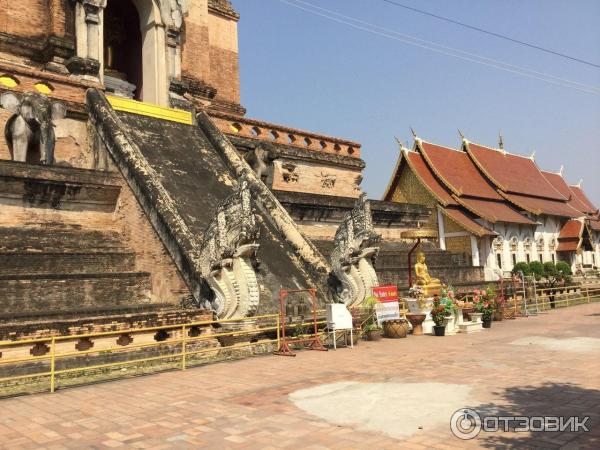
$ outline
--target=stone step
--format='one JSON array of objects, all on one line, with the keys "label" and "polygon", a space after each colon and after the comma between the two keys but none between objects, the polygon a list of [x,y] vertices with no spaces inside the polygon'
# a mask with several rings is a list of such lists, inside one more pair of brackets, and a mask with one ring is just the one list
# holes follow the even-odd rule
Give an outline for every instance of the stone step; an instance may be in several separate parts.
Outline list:
[{"label": "stone step", "polygon": [[135,253],[123,251],[118,252],[106,251],[90,253],[83,247],[80,252],[41,252],[37,251],[19,252],[0,252],[0,275],[12,275],[61,274],[81,274],[125,272],[131,271],[135,266]]},{"label": "stone step", "polygon": [[81,252],[83,248],[87,254],[99,251],[126,251],[126,247],[122,242],[122,236],[115,230],[84,230],[73,227],[60,227],[54,228],[50,226],[42,228],[35,227],[19,228],[10,227],[6,228],[0,228],[0,253],[37,251],[42,252]]},{"label": "stone step", "polygon": [[21,313],[27,312],[87,309],[100,305],[107,307],[125,305],[150,304],[150,274],[145,272],[123,272],[121,273],[110,273],[55,275],[44,274],[30,275],[0,275],[0,314]]}]

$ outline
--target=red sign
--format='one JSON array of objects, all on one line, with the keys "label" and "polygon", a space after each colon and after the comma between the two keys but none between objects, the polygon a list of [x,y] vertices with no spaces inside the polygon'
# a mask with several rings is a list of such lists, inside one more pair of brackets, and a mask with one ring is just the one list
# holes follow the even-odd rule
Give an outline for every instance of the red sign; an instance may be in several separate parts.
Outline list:
[{"label": "red sign", "polygon": [[372,288],[373,292],[373,296],[376,297],[379,302],[398,302],[398,289],[396,285],[389,285],[387,286],[380,286]]}]

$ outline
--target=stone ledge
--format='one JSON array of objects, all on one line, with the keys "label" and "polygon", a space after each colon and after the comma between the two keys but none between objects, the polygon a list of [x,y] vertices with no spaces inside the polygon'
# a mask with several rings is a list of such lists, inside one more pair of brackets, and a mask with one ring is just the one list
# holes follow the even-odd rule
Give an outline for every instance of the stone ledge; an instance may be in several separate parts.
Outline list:
[{"label": "stone ledge", "polygon": [[147,272],[104,272],[100,273],[73,273],[65,274],[55,273],[17,274],[0,275],[0,281],[21,281],[44,280],[73,280],[96,279],[103,279],[107,278],[120,279],[143,278],[150,277],[151,273]]},{"label": "stone ledge", "polygon": [[[342,220],[345,213],[353,209],[356,202],[355,198],[274,190],[274,193],[280,202],[290,210],[292,216],[299,220],[310,220],[314,217],[318,217],[320,221],[338,222]],[[407,227],[416,226],[418,221],[424,221],[429,217],[430,209],[421,205],[393,203],[376,200],[370,200],[373,221],[375,225],[398,226]],[[308,214],[312,209],[314,214]],[[328,214],[323,213],[328,210]]]},{"label": "stone ledge", "polygon": [[110,212],[114,210],[121,190],[117,175],[105,172],[83,169],[38,165],[9,161],[0,161],[0,204],[66,210],[89,210],[105,212]]},{"label": "stone ledge", "polygon": [[120,177],[118,173],[98,170],[67,167],[55,165],[56,166],[49,166],[4,160],[0,160],[0,177],[7,177],[33,179],[49,181],[56,181],[86,184],[95,184],[109,186],[120,187],[119,183]]}]

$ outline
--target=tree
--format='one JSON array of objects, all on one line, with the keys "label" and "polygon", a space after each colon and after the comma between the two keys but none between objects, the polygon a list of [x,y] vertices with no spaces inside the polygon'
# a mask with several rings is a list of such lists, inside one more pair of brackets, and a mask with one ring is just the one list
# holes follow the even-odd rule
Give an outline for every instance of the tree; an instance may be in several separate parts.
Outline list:
[{"label": "tree", "polygon": [[514,266],[512,270],[512,274],[519,274],[521,271],[525,277],[531,275],[530,264],[526,262],[519,262],[514,265]]},{"label": "tree", "polygon": [[544,266],[541,262],[537,261],[531,261],[533,262],[529,263],[529,267],[531,274],[535,277],[536,281],[539,281],[544,275]]},{"label": "tree", "polygon": [[567,263],[564,261],[560,261],[556,263],[556,270],[566,277],[571,276],[572,274],[571,266]]},{"label": "tree", "polygon": [[543,264],[544,270],[544,277],[547,279],[551,286],[554,286],[557,280],[558,270],[557,272],[556,264],[552,262],[547,262]]}]

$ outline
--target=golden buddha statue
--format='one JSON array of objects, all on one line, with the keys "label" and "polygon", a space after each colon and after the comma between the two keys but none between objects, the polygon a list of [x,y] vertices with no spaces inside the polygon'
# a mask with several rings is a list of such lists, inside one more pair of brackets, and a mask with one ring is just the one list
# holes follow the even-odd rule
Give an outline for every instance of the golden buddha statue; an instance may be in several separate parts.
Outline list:
[{"label": "golden buddha statue", "polygon": [[425,296],[439,295],[441,288],[441,283],[439,279],[433,278],[429,275],[428,269],[425,263],[425,255],[422,251],[417,254],[417,262],[414,267],[415,270],[416,280],[415,284],[423,288],[424,294]]}]

